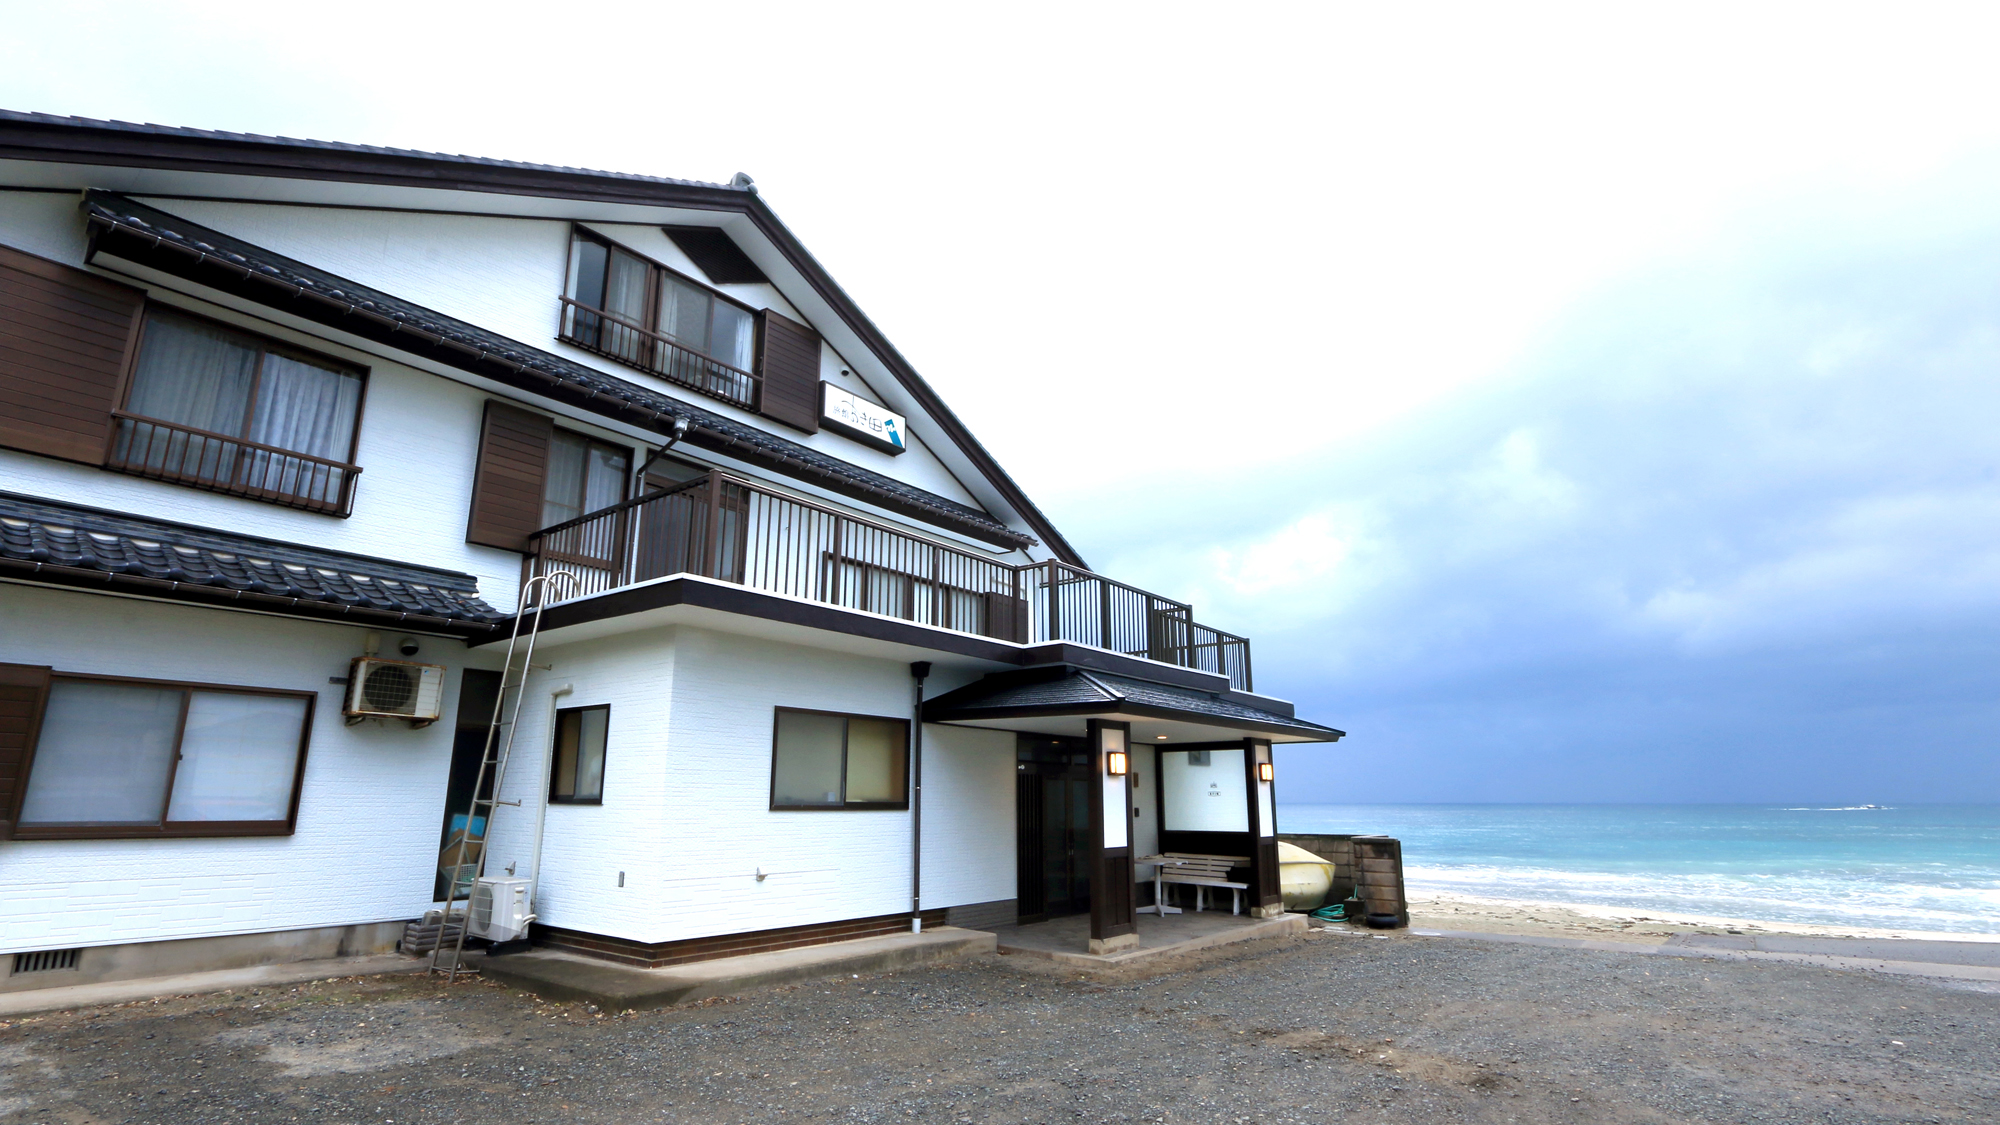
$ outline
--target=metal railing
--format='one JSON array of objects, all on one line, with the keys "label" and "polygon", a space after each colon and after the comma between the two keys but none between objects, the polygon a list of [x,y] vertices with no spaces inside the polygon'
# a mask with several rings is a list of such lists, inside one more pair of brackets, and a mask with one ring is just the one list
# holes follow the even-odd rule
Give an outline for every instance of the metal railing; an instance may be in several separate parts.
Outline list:
[{"label": "metal railing", "polygon": [[1251,689],[1249,641],[1193,622],[1191,607],[1057,561],[1016,566],[934,542],[881,523],[774,492],[728,474],[713,473],[584,515],[533,534],[534,575],[563,571],[576,577],[573,596],[586,596],[678,573],[706,576],[810,600],[1020,643],[1068,641],[1226,675],[1239,690]]},{"label": "metal railing", "polygon": [[113,411],[114,426],[105,467],[128,473],[309,510],[346,515],[350,512],[359,466],[120,411]]},{"label": "metal railing", "polygon": [[759,384],[757,375],[714,359],[627,318],[561,296],[559,339],[643,370],[675,383],[750,409],[756,408]]}]

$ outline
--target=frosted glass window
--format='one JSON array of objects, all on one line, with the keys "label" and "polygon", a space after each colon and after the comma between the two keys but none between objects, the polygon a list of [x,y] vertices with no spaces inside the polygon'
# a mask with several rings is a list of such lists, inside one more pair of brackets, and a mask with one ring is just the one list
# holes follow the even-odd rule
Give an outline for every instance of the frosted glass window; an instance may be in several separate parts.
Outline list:
[{"label": "frosted glass window", "polygon": [[20,821],[24,825],[61,824],[157,824],[161,819],[167,782],[174,763],[174,750],[184,695],[181,690],[88,681],[59,681],[52,683]]},{"label": "frosted glass window", "polygon": [[1164,831],[1250,832],[1243,749],[1224,749],[1196,752],[1178,752],[1161,749],[1158,754],[1162,802],[1161,827]]},{"label": "frosted glass window", "polygon": [[563,803],[601,803],[608,732],[608,705],[558,711],[554,761],[550,795],[552,801]]},{"label": "frosted glass window", "polygon": [[908,722],[899,720],[780,709],[777,713],[774,743],[771,806],[776,809],[855,808],[907,808]]},{"label": "frosted glass window", "polygon": [[843,761],[846,720],[842,716],[781,710],[777,716],[772,795],[773,806],[806,807],[837,807],[843,803]]},{"label": "frosted glass window", "polygon": [[306,702],[298,697],[195,691],[191,696],[167,817],[168,821],[279,821],[287,816],[293,789]]},{"label": "frosted glass window", "polygon": [[50,684],[41,731],[30,764],[21,820],[22,830],[52,829],[55,836],[160,834],[206,835],[222,822],[236,826],[229,831],[289,831],[293,794],[310,715],[309,695],[197,689],[148,683],[57,678]]},{"label": "frosted glass window", "polygon": [[904,801],[907,725],[900,722],[875,719],[852,718],[848,720],[846,762],[846,803],[896,804]]}]

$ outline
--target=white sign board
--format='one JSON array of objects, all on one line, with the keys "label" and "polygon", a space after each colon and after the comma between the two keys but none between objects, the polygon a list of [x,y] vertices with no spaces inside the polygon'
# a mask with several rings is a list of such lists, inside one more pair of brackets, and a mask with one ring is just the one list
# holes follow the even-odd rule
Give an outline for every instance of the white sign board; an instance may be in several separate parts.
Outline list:
[{"label": "white sign board", "polygon": [[821,421],[824,426],[891,453],[899,454],[905,451],[906,420],[902,416],[830,383],[823,382]]}]

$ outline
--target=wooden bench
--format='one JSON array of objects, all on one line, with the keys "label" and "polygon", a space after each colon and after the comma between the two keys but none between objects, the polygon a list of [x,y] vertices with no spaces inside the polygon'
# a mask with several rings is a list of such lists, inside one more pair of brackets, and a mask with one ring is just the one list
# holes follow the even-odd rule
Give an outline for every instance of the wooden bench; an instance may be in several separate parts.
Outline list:
[{"label": "wooden bench", "polygon": [[1232,893],[1232,915],[1240,914],[1241,892],[1250,888],[1248,883],[1230,881],[1228,877],[1233,869],[1249,864],[1249,857],[1179,853],[1165,853],[1140,859],[1139,863],[1149,863],[1155,865],[1156,913],[1178,912],[1167,906],[1163,896],[1165,884],[1191,885],[1196,888],[1196,913],[1205,909],[1205,890],[1211,887],[1231,889]]}]

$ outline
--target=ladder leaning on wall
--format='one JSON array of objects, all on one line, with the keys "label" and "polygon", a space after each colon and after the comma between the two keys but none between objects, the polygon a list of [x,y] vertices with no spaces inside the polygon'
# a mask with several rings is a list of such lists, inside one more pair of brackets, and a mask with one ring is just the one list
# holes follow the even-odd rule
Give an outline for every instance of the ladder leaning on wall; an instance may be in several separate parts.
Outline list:
[{"label": "ladder leaning on wall", "polygon": [[[499,797],[513,747],[543,613],[554,580],[563,579],[572,590],[577,578],[568,572],[555,571],[531,577],[522,587],[504,662],[502,679],[482,748],[481,762],[462,829],[458,833],[445,893],[443,916],[428,971],[445,973],[450,984],[461,971],[465,940],[493,829],[493,815],[498,805],[520,806],[521,801],[501,801]],[[481,825],[478,846],[471,847],[474,825]],[[514,697],[510,713],[507,705],[510,691]],[[523,620],[529,623],[524,636]]]}]

